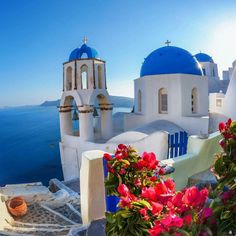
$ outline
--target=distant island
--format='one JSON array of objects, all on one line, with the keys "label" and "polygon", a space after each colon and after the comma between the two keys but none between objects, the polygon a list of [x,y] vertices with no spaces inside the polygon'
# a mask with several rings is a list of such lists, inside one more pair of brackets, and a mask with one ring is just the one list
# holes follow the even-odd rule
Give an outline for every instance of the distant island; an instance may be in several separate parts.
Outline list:
[{"label": "distant island", "polygon": [[[129,97],[115,96],[110,96],[111,100],[111,101],[114,105],[114,107],[133,107],[134,103],[134,99]],[[60,99],[53,101],[46,101],[39,105],[42,106],[59,106],[60,104]]]}]

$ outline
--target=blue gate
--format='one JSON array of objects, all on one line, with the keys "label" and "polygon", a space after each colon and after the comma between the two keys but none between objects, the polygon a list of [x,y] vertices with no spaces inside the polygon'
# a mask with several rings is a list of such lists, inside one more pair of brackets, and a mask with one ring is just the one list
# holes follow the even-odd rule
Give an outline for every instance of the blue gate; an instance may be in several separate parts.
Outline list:
[{"label": "blue gate", "polygon": [[187,153],[188,133],[181,131],[173,134],[169,134],[168,137],[168,150],[167,159],[183,155]]}]

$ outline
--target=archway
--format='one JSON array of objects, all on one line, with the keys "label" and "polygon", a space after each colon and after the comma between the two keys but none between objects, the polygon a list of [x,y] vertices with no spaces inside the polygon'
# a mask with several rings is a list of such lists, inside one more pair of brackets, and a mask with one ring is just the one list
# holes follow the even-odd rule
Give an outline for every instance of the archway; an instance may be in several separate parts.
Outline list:
[{"label": "archway", "polygon": [[109,101],[107,97],[103,94],[97,94],[94,99],[94,110],[93,114],[94,120],[93,125],[94,132],[94,136],[95,140],[105,140],[111,137],[112,133],[112,105]]},{"label": "archway", "polygon": [[79,115],[78,106],[73,96],[68,96],[63,99],[62,98],[62,102],[60,106],[60,123],[61,135],[65,135],[63,134],[75,136],[80,136],[79,129]]}]

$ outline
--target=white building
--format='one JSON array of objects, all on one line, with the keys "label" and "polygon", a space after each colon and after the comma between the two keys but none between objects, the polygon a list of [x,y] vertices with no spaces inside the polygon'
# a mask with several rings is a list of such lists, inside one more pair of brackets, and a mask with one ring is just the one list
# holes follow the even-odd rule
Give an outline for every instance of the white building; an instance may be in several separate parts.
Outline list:
[{"label": "white building", "polygon": [[81,163],[81,156],[84,151],[97,149],[109,152],[113,152],[117,145],[121,143],[134,146],[139,152],[148,151],[152,151],[158,154],[158,160],[166,159],[169,152],[169,135],[173,134],[186,132],[190,135],[194,134],[203,137],[207,137],[209,129],[209,115],[208,111],[209,107],[208,88],[209,80],[215,81],[219,81],[217,66],[211,59],[205,62],[198,56],[201,66],[196,58],[187,51],[181,48],[170,46],[162,47],[152,52],[145,60],[141,68],[140,77],[134,80],[134,90],[135,94],[134,103],[134,111],[130,113],[120,113],[112,116],[113,103],[111,104],[109,95],[107,91],[105,62],[99,58],[96,50],[90,47],[85,42],[82,46],[76,49],[70,54],[69,61],[64,63],[63,68],[63,91],[59,108],[60,114],[60,126],[61,136],[60,149],[62,165],[65,180],[79,178],[80,167]]},{"label": "white building", "polygon": [[[95,49],[88,47],[85,42],[81,47],[74,50],[71,54],[68,62],[64,63],[63,68],[63,91],[60,104],[60,127],[62,140],[65,135],[78,136],[82,139],[88,141],[92,141],[96,138],[103,139],[109,139],[112,135],[112,105],[110,102],[110,98],[106,86],[106,82],[105,61],[98,58],[98,55]],[[74,112],[73,117],[78,117],[79,121],[80,121],[79,130],[73,130],[72,119],[72,111]],[[94,111],[96,114],[96,105],[100,112],[99,122],[95,122],[93,118]]]},{"label": "white building", "polygon": [[235,107],[236,95],[236,59],[233,63],[232,68],[229,69],[230,80],[228,88],[226,93],[225,98],[223,102],[223,105],[222,114],[224,114],[228,117],[233,118],[231,119],[236,120],[236,111]]},{"label": "white building", "polygon": [[135,128],[145,123],[151,122],[155,120],[166,120],[174,123],[181,127],[190,134],[208,134],[208,110],[209,106],[208,101],[208,78],[204,76],[200,66],[196,59],[187,51],[181,48],[170,46],[166,46],[153,51],[145,60],[141,69],[140,77],[134,81],[135,99],[135,109],[133,114],[130,114],[125,117],[125,129],[129,130],[130,129]]}]

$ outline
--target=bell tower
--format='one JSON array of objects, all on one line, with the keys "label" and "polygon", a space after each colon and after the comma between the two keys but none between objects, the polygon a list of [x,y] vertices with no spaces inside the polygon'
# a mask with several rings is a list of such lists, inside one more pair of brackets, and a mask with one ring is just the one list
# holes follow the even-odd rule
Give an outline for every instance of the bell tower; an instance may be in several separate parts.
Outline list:
[{"label": "bell tower", "polygon": [[[69,61],[63,64],[63,91],[59,109],[60,113],[60,120],[61,136],[68,135],[77,136],[86,141],[96,141],[96,139],[108,140],[112,135],[112,112],[113,106],[110,101],[110,97],[107,91],[105,61],[100,59],[96,50],[87,45],[88,40],[85,36],[82,46],[73,50],[69,57]],[[73,131],[73,117],[78,117],[79,125],[79,130]]]}]

